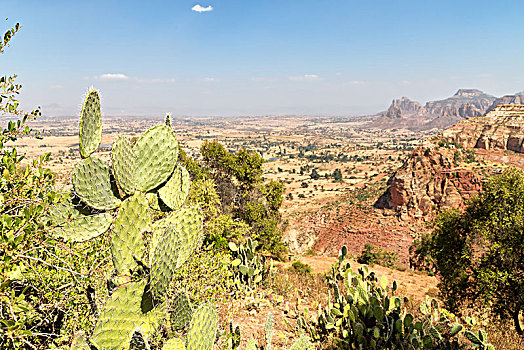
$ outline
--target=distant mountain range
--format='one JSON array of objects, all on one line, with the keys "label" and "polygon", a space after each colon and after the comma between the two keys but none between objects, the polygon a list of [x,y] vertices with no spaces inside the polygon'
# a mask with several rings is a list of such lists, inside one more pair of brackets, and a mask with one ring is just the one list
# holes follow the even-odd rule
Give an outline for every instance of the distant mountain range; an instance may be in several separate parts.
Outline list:
[{"label": "distant mountain range", "polygon": [[494,109],[497,105],[504,104],[524,104],[524,91],[513,95],[508,95],[498,98],[476,89],[459,89],[454,95],[443,100],[434,101],[430,101],[423,105],[406,97],[394,100],[387,111],[379,113],[372,118],[371,126],[382,128],[406,128],[416,130],[443,129],[456,123],[461,120],[468,118],[481,116]]}]

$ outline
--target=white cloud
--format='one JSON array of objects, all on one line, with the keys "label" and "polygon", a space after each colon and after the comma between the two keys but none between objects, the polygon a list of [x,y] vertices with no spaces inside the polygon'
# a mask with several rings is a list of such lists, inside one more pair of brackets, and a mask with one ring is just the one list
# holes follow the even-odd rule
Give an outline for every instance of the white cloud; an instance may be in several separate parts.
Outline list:
[{"label": "white cloud", "polygon": [[96,78],[103,80],[129,80],[129,77],[124,74],[118,73],[106,73],[108,74],[103,74]]},{"label": "white cloud", "polygon": [[192,10],[200,13],[204,12],[208,12],[213,10],[213,7],[210,5],[206,7],[204,7],[199,4],[198,4],[194,6],[193,5]]},{"label": "white cloud", "polygon": [[124,81],[132,81],[142,83],[171,83],[177,81],[173,78],[144,78],[130,77],[124,74],[120,73],[107,73],[94,77],[95,80],[101,80]]},{"label": "white cloud", "polygon": [[218,81],[218,79],[210,77],[205,77],[207,78],[200,79],[200,81],[205,82],[214,82]]},{"label": "white cloud", "polygon": [[289,77],[289,80],[296,81],[310,81],[319,80],[320,78],[318,75],[314,74],[304,74],[306,75],[298,76],[293,76]]}]

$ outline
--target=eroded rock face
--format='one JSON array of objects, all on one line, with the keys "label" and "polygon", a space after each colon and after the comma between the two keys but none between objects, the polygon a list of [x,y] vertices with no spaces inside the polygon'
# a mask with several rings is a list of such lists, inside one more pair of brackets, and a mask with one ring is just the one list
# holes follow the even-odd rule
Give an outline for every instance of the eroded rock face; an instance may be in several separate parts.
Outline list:
[{"label": "eroded rock face", "polygon": [[464,207],[466,200],[481,190],[482,186],[481,177],[471,170],[455,167],[454,162],[454,150],[420,147],[415,150],[411,156],[397,172],[389,179],[387,191],[375,202],[375,208],[386,209],[395,209],[404,220],[410,217],[431,219],[434,213],[440,209],[449,207],[458,208]]},{"label": "eroded rock face", "polygon": [[424,113],[424,107],[420,103],[413,101],[406,97],[401,97],[403,98],[393,100],[388,110],[385,115],[388,118],[398,118],[407,117]]},{"label": "eroded rock face", "polygon": [[518,153],[524,153],[524,105],[506,104],[497,106],[491,111],[484,116],[465,120],[442,132],[442,137],[450,142],[454,142],[468,148],[476,148],[490,150],[509,150]]},{"label": "eroded rock face", "polygon": [[405,127],[410,129],[425,130],[436,128],[444,128],[454,124],[462,119],[479,116],[483,115],[496,98],[479,90],[473,89],[459,89],[454,95],[448,98],[441,100],[427,102],[424,106],[417,102],[413,101],[406,97],[394,100],[386,112],[379,114],[377,118],[372,124],[372,126],[387,128],[394,128]]},{"label": "eroded rock face", "polygon": [[507,95],[496,99],[488,109],[488,112],[494,110],[497,106],[505,104],[518,104],[523,105],[524,103],[524,90],[523,92],[517,93],[514,95]]},{"label": "eroded rock face", "polygon": [[[459,161],[476,149],[491,151],[504,155],[501,151],[509,150],[518,153],[524,153],[524,105],[507,104],[497,106],[485,116],[466,119],[443,131],[439,137],[425,141],[424,145],[414,150],[409,159],[395,173],[388,181],[388,187],[386,191],[375,203],[375,207],[382,209],[395,209],[402,219],[424,217],[430,218],[439,210],[446,208],[463,208],[467,199],[476,194],[482,189],[482,181],[485,176],[466,164]],[[520,164],[514,160],[513,164]]]}]

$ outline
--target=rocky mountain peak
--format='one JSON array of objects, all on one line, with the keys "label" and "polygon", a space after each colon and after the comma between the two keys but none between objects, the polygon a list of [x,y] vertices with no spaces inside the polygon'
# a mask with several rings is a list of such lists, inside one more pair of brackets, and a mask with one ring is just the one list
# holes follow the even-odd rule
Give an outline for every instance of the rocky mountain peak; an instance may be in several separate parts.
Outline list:
[{"label": "rocky mountain peak", "polygon": [[480,90],[476,89],[459,89],[454,95],[454,96],[461,97],[478,97],[487,95],[487,94]]}]

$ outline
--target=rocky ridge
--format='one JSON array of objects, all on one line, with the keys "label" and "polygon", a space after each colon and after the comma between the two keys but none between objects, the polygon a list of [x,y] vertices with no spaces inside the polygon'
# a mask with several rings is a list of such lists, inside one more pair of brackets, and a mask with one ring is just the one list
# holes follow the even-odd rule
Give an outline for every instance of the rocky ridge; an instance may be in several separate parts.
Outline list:
[{"label": "rocky ridge", "polygon": [[520,154],[524,153],[524,105],[515,105],[507,104],[497,106],[484,116],[466,119],[445,130],[438,136],[424,141],[389,179],[387,189],[375,203],[375,207],[381,209],[392,209],[404,220],[412,218],[422,218],[431,219],[435,213],[444,208],[463,208],[467,199],[479,192],[486,176],[498,171],[509,163],[519,167],[524,167],[523,157],[519,155],[508,155],[504,152],[511,151]]},{"label": "rocky ridge", "polygon": [[404,128],[416,130],[444,129],[464,119],[482,116],[487,112],[492,110],[497,106],[503,104],[520,104],[524,103],[524,92],[519,93],[498,98],[476,89],[460,89],[452,96],[442,100],[430,101],[423,105],[406,97],[393,100],[387,111],[377,114],[369,126],[380,128]]}]

